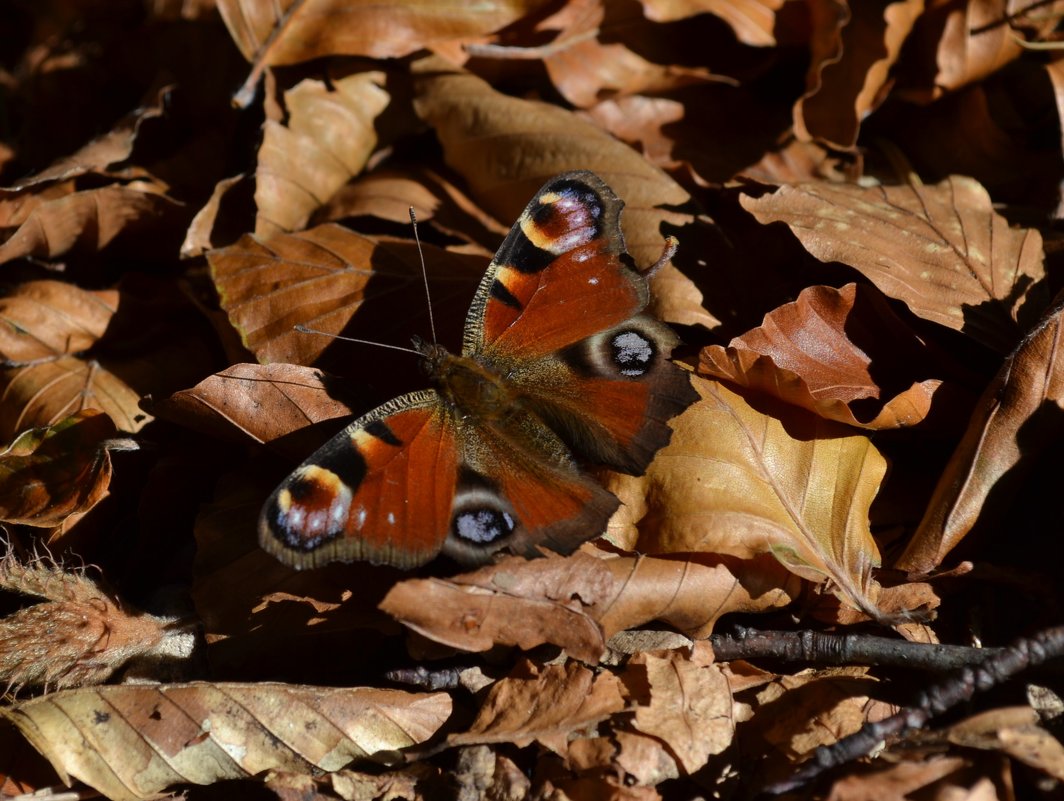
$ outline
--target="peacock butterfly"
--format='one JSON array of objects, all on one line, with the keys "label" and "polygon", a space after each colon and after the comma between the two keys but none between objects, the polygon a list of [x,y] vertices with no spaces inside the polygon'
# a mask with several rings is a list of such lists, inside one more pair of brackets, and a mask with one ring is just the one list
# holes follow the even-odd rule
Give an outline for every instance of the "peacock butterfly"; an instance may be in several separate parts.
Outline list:
[{"label": "peacock butterfly", "polygon": [[580,468],[588,463],[639,476],[671,436],[668,420],[688,406],[696,396],[685,373],[667,360],[678,339],[666,325],[643,313],[650,297],[646,278],[631,266],[620,227],[622,203],[597,175],[586,171],[558,175],[537,192],[504,240],[477,289],[466,320],[460,357],[440,346],[415,340],[425,370],[437,388],[401,395],[357,419],[317,451],[284,480],[264,504],[259,523],[260,545],[280,560],[296,568],[316,567],[332,561],[362,560],[408,568],[423,564],[441,552],[466,563],[483,562],[500,548],[532,556],[540,545],[565,554],[601,532],[620,501]]}]

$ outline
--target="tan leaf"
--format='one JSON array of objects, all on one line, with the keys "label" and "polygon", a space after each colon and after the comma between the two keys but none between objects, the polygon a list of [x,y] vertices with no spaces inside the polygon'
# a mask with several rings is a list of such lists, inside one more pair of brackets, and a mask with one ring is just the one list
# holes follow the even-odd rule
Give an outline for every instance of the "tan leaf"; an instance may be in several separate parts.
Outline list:
[{"label": "tan leaf", "polygon": [[50,761],[64,779],[77,778],[115,801],[151,798],[177,783],[209,784],[226,779],[244,778],[268,769],[336,771],[354,760],[388,759],[397,750],[430,738],[451,713],[451,701],[446,694],[417,694],[378,689],[313,687],[278,684],[193,683],[111,686],[54,693],[2,711]]},{"label": "tan leaf", "polygon": [[107,492],[113,470],[106,440],[117,433],[114,424],[108,416],[96,410],[84,410],[50,427],[27,430],[0,453],[0,521],[50,528],[60,525],[70,515],[82,513],[93,507]]},{"label": "tan leaf", "polygon": [[711,13],[725,20],[733,30],[740,41],[750,46],[769,46],[775,44],[774,29],[776,13],[783,5],[783,0],[641,0],[644,12],[649,19],[659,22],[665,22],[688,18],[703,13]]},{"label": "tan leaf", "polygon": [[385,771],[379,774],[349,770],[341,770],[315,777],[303,772],[270,771],[264,780],[265,787],[277,796],[278,801],[334,801],[338,798],[347,801],[427,801],[440,792],[442,787],[448,786],[449,777],[443,776],[441,771],[424,762],[419,762],[402,769]]},{"label": "tan leaf", "polygon": [[57,689],[103,683],[116,671],[134,660],[147,657],[188,658],[193,644],[193,635],[188,626],[178,625],[174,619],[153,616],[122,605],[85,571],[68,571],[43,559],[23,563],[9,553],[0,562],[0,588],[25,596],[40,598],[43,602],[23,608],[0,620],[0,682],[10,687],[41,687]]},{"label": "tan leaf", "polygon": [[1062,432],[1061,413],[1064,402],[1064,361],[1060,358],[1064,307],[1058,304],[1010,355],[984,393],[930,500],[925,515],[896,566],[921,573],[935,569],[952,549],[976,527],[991,527],[1000,522],[1038,454],[1052,448]]},{"label": "tan leaf", "polygon": [[933,793],[936,786],[945,786],[951,790],[960,789],[947,780],[952,776],[963,776],[965,770],[971,767],[971,761],[958,756],[930,756],[923,760],[909,759],[881,770],[857,773],[842,777],[834,783],[828,801],[903,801],[927,793],[929,798],[964,797],[976,801],[971,795]]},{"label": "tan leaf", "polygon": [[181,258],[186,259],[202,256],[208,250],[219,247],[224,243],[217,241],[219,222],[219,215],[226,201],[237,194],[236,190],[242,188],[247,189],[249,182],[244,173],[217,181],[207,202],[195,215],[187,229],[180,250]]},{"label": "tan leaf", "polygon": [[87,408],[97,408],[108,414],[119,428],[135,432],[151,418],[139,409],[140,395],[100,363],[73,355],[87,350],[103,336],[118,307],[119,293],[112,291],[89,292],[59,281],[36,281],[23,284],[0,300],[0,353],[7,362],[2,378],[4,389],[0,412],[0,437],[9,438],[33,425],[50,425]]},{"label": "tan leaf", "polygon": [[703,562],[635,557],[599,559],[580,552],[565,558],[554,556],[528,561],[513,556],[495,565],[452,578],[409,579],[395,584],[379,607],[428,639],[468,651],[485,651],[497,644],[516,645],[526,650],[547,642],[560,646],[574,657],[593,664],[603,655],[605,641],[621,630],[660,620],[699,637],[708,636],[720,615],[738,611],[756,611],[788,604],[797,592],[797,582],[772,558],[756,558],[747,563],[732,559],[708,557]]},{"label": "tan leaf", "polygon": [[[816,285],[803,290],[796,301],[769,312],[761,326],[731,341],[726,348],[713,344],[700,353],[700,372],[805,408],[827,419],[870,429],[897,428],[915,425],[925,418],[942,383],[941,377],[951,371],[948,358],[930,347],[895,314],[881,294],[871,287],[851,283],[840,289]],[[922,381],[912,382],[913,375],[930,376]],[[870,372],[874,362],[876,376]]]},{"label": "tan leaf", "polygon": [[1041,235],[1033,229],[1011,229],[1005,219],[994,211],[986,191],[972,179],[954,176],[934,186],[860,187],[822,183],[782,188],[761,198],[742,197],[742,205],[763,223],[785,221],[807,250],[823,262],[839,261],[860,271],[887,295],[905,302],[915,314],[964,333],[996,351],[1007,352],[1013,348],[1024,326],[1017,319],[1030,287],[1044,277]]},{"label": "tan leaf", "polygon": [[[280,234],[265,241],[248,235],[232,246],[207,254],[224,309],[248,348],[264,363],[281,362],[310,365],[330,343],[330,339],[296,332],[294,326],[300,323],[328,333],[358,336],[390,344],[408,345],[410,333],[429,334],[419,254],[414,244],[377,241],[330,223],[295,235]],[[423,248],[434,301],[440,308],[464,311],[485,266],[483,258],[462,256],[425,244]],[[374,298],[375,317],[359,314],[355,331],[347,326],[368,297]]]},{"label": "tan leaf", "polygon": [[682,767],[684,773],[690,775],[704,766],[712,755],[722,753],[732,742],[736,725],[732,715],[733,703],[728,681],[713,660],[712,648],[707,641],[696,643],[690,654],[680,649],[661,656],[647,653],[635,655],[628,663],[626,674],[638,677],[637,683],[646,682],[648,695],[646,699],[640,698],[632,723],[635,729],[662,741]]},{"label": "tan leaf", "polygon": [[0,246],[0,263],[23,257],[46,259],[54,258],[75,250],[90,252],[101,250],[122,234],[131,231],[153,231],[181,207],[163,193],[160,187],[147,181],[136,181],[122,185],[112,185],[65,194],[37,205],[17,229]]},{"label": "tan leaf", "polygon": [[[499,92],[479,78],[443,67],[439,61],[427,60],[419,63],[415,105],[419,115],[432,127],[443,146],[446,163],[465,177],[474,198],[499,220],[508,225],[515,221],[529,198],[546,180],[569,169],[590,169],[598,173],[626,204],[621,220],[627,248],[638,266],[649,266],[660,258],[664,241],[663,224],[678,225],[692,224],[692,215],[666,210],[666,206],[681,205],[691,198],[680,185],[598,127],[557,106],[510,97]],[[691,324],[717,325],[700,304],[701,295],[692,282],[674,269],[665,269],[654,279],[654,312],[670,321]]]},{"label": "tan leaf", "polygon": [[542,5],[542,0],[510,0],[480,5],[451,0],[427,4],[407,1],[385,5],[364,0],[345,2],[341,0],[284,0],[266,5],[249,0],[223,0],[217,5],[231,36],[246,59],[273,66],[291,64],[331,55],[363,55],[378,58],[399,57],[440,42],[476,38],[501,28]]},{"label": "tan leaf", "polygon": [[267,443],[320,422],[350,416],[353,412],[352,406],[333,397],[339,380],[329,378],[316,369],[283,363],[269,365],[237,364],[205,379],[194,387],[155,402],[153,408],[156,414],[189,427],[224,438],[250,439],[259,443]]},{"label": "tan leaf", "polygon": [[830,589],[851,605],[876,617],[875,593],[878,588],[869,573],[879,562],[878,550],[869,530],[868,510],[886,471],[886,462],[866,437],[853,434],[853,430],[796,410],[781,420],[758,412],[725,386],[696,377],[693,382],[703,399],[671,422],[675,433],[669,445],[659,453],[647,472],[648,498],[664,490],[672,500],[667,511],[640,521],[635,549],[644,553],[718,553],[745,559],[770,552],[798,575],[814,581],[830,580]]},{"label": "tan leaf", "polygon": [[262,238],[280,231],[291,231],[303,228],[313,212],[351,178],[361,172],[377,143],[374,121],[391,99],[383,88],[384,74],[379,72],[364,72],[334,77],[329,81],[306,79],[284,94],[288,116],[285,124],[270,119],[265,122],[256,171],[255,203],[258,211],[255,233]]},{"label": "tan leaf", "polygon": [[859,3],[820,3],[812,8],[832,10],[812,16],[819,29],[812,40],[821,44],[820,48],[814,47],[814,58],[807,79],[808,91],[794,106],[795,135],[801,140],[819,140],[843,149],[855,146],[861,121],[882,102],[889,73],[916,20],[924,9],[924,0],[879,0]]},{"label": "tan leaf", "polygon": [[570,736],[577,730],[605,719],[625,709],[624,688],[619,679],[609,672],[596,673],[574,661],[542,667],[524,659],[509,676],[497,682],[489,691],[474,721],[466,732],[450,735],[447,741],[451,746],[484,743],[511,743],[524,747],[535,741],[564,757]]}]

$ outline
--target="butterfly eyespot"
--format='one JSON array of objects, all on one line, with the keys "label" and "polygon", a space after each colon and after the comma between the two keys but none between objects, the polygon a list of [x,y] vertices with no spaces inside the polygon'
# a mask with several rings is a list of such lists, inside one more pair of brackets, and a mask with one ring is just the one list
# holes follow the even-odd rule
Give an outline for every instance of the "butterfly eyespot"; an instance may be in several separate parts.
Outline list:
[{"label": "butterfly eyespot", "polygon": [[272,517],[276,524],[276,530],[285,543],[291,547],[306,550],[317,548],[324,542],[342,534],[349,514],[352,498],[352,491],[335,473],[316,465],[308,465],[294,473],[287,485],[276,494]]},{"label": "butterfly eyespot", "polygon": [[516,528],[516,523],[513,517],[508,513],[497,509],[487,508],[481,508],[461,512],[455,515],[453,523],[453,533],[460,539],[480,545],[488,545],[510,536]]},{"label": "butterfly eyespot", "polygon": [[654,343],[640,332],[633,330],[624,330],[611,337],[610,344],[613,362],[622,376],[638,377],[643,375],[649,370],[653,363],[656,351]]}]

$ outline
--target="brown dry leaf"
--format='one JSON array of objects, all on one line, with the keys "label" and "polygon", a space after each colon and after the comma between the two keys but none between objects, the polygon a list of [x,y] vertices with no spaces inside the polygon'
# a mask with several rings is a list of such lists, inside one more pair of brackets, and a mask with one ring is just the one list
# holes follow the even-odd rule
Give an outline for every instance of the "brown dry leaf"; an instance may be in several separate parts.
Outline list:
[{"label": "brown dry leaf", "polygon": [[607,639],[622,630],[661,620],[697,637],[709,636],[718,617],[730,612],[757,611],[787,605],[798,592],[797,581],[777,562],[765,556],[748,561],[710,557],[701,562],[640,557],[596,558],[580,552],[564,558],[556,555],[529,561],[513,556],[494,565],[451,578],[410,579],[396,583],[379,606],[408,627],[431,640],[468,651],[485,651],[497,644],[515,645],[527,650],[544,643],[556,644],[574,657],[593,664],[602,657]]},{"label": "brown dry leaf", "polygon": [[984,750],[999,750],[1059,781],[1064,781],[1064,745],[1056,738],[1038,724],[1038,715],[1030,706],[999,708],[975,715],[951,726],[947,732],[949,741],[962,746]]},{"label": "brown dry leaf", "polygon": [[344,801],[422,801],[437,797],[444,787],[450,788],[447,777],[439,770],[424,762],[419,762],[399,770],[392,770],[379,774],[342,770],[315,777],[303,772],[269,771],[263,783],[280,801],[334,801],[338,798]]},{"label": "brown dry leaf", "polygon": [[96,408],[109,415],[119,429],[136,432],[151,418],[139,409],[140,394],[97,361],[73,355],[87,351],[103,336],[117,310],[120,296],[116,290],[89,292],[61,281],[34,281],[22,285],[0,300],[0,354],[6,362],[2,377],[4,399],[0,405],[0,437],[9,438],[31,426],[48,425],[88,408]]},{"label": "brown dry leaf", "polygon": [[740,41],[750,46],[769,46],[775,44],[774,28],[776,21],[776,13],[784,4],[784,0],[641,0],[641,4],[648,19],[658,22],[665,22],[688,18],[703,13],[711,13],[726,21]]},{"label": "brown dry leaf", "polygon": [[333,397],[336,382],[317,369],[281,363],[268,365],[237,364],[205,379],[194,387],[153,403],[153,410],[157,415],[191,428],[225,439],[248,439],[260,443],[267,443],[317,423],[352,415],[352,406]]},{"label": "brown dry leaf", "polygon": [[[626,674],[637,678],[628,684],[630,694],[639,701],[632,723],[635,730],[659,739],[681,766],[683,774],[690,775],[703,767],[712,755],[721,753],[731,744],[735,730],[732,696],[727,679],[713,662],[712,646],[704,641],[695,644],[689,653],[681,650],[659,655],[645,653],[634,656],[628,663]],[[642,699],[633,687],[645,683],[649,697]]]},{"label": "brown dry leaf", "polygon": [[501,680],[491,687],[475,719],[466,732],[450,735],[446,741],[452,746],[488,743],[513,743],[522,748],[534,741],[564,757],[570,736],[581,729],[606,719],[626,708],[624,687],[617,677],[608,672],[596,673],[574,661],[543,666],[524,659],[508,677]]},{"label": "brown dry leaf", "polygon": [[1058,304],[1009,356],[981,398],[965,432],[942,475],[915,534],[897,563],[899,568],[922,573],[936,569],[946,555],[976,526],[994,526],[1005,515],[1017,490],[1038,455],[1059,441],[1064,403],[1064,360],[1060,359],[1064,305]]},{"label": "brown dry leaf", "polygon": [[[817,285],[803,290],[796,301],[779,307],[768,314],[760,327],[732,340],[726,348],[713,344],[700,353],[699,372],[797,405],[827,419],[869,429],[899,428],[915,425],[925,418],[942,383],[940,376],[947,370],[945,357],[930,348],[893,310],[876,288],[849,283],[840,289]],[[915,375],[929,376],[922,381],[911,381]],[[870,372],[874,362],[876,378]]]},{"label": "brown dry leaf", "polygon": [[313,212],[350,179],[361,172],[377,143],[374,121],[391,99],[383,87],[384,72],[362,72],[344,76],[332,76],[330,81],[307,78],[283,94],[288,114],[286,125],[272,119],[265,122],[256,171],[255,201],[258,211],[255,232],[261,238],[281,231],[291,231],[303,228]]},{"label": "brown dry leaf", "polygon": [[827,801],[906,801],[915,797],[941,798],[954,796],[932,795],[931,788],[940,783],[947,784],[944,780],[969,768],[971,764],[969,760],[955,756],[931,756],[923,761],[909,759],[882,770],[845,776],[833,784]]},{"label": "brown dry leaf", "polygon": [[[626,205],[621,220],[628,250],[639,267],[653,264],[661,257],[664,241],[663,224],[690,225],[693,216],[665,209],[691,201],[682,187],[636,153],[598,127],[557,106],[510,97],[499,92],[477,77],[455,71],[438,60],[427,59],[415,65],[418,76],[415,105],[420,116],[433,128],[443,147],[445,161],[466,179],[473,197],[494,216],[508,225],[515,221],[530,197],[546,180],[565,170],[590,169],[599,174]],[[654,281],[654,312],[672,322],[716,326],[716,322],[701,305],[701,295],[692,282],[676,270],[666,268]]]},{"label": "brown dry leaf", "polygon": [[784,221],[807,250],[823,262],[838,261],[857,269],[888,296],[904,301],[915,314],[962,332],[1000,353],[1013,349],[1024,327],[1019,317],[1033,314],[1025,305],[1031,290],[1044,276],[1041,234],[1032,229],[1011,229],[1004,217],[994,212],[987,192],[973,179],[954,176],[934,186],[861,187],[823,183],[781,187],[775,193],[758,198],[743,196],[742,205],[762,223]]},{"label": "brown dry leaf", "polygon": [[190,655],[194,640],[188,626],[178,625],[175,619],[154,616],[123,606],[84,571],[68,571],[44,558],[22,563],[10,552],[0,560],[0,589],[42,599],[42,603],[26,607],[0,619],[0,682],[8,687],[40,687],[58,689],[103,683],[117,670],[139,658],[182,659]]},{"label": "brown dry leaf", "polygon": [[[296,234],[281,234],[264,241],[247,234],[236,244],[207,254],[222,305],[249,350],[263,363],[284,362],[309,365],[331,344],[328,338],[303,334],[292,330],[299,323],[330,334],[360,335],[347,327],[367,298],[373,298],[376,317],[368,319],[366,314],[357,315],[363,337],[391,344],[408,344],[410,333],[427,334],[429,330],[418,250],[413,244],[371,239],[331,223]],[[458,255],[424,243],[423,248],[434,303],[445,309],[466,304],[485,266],[483,258]],[[450,303],[458,295],[464,298],[461,304]]]},{"label": "brown dry leaf", "polygon": [[209,784],[226,779],[245,778],[266,770],[338,770],[354,760],[390,760],[399,749],[425,741],[435,733],[451,713],[451,700],[445,693],[419,694],[390,690],[207,682],[202,683],[110,686],[54,693],[1,711],[49,759],[66,782],[75,777],[115,801],[147,799],[178,783]]},{"label": "brown dry leaf", "polygon": [[862,120],[882,101],[889,73],[916,20],[924,9],[924,0],[868,0],[860,3],[817,3],[811,5],[817,30],[812,41],[822,46],[814,51],[814,60],[807,77],[808,91],[794,106],[795,135],[801,140],[818,140],[842,149],[854,147]]},{"label": "brown dry leaf", "polygon": [[114,424],[108,416],[96,410],[86,409],[48,428],[36,428],[25,431],[0,453],[0,521],[51,528],[61,525],[69,516],[86,512],[107,494],[112,469],[107,440],[117,434]]},{"label": "brown dry leaf", "polygon": [[627,503],[634,492],[623,483],[642,482],[641,494],[652,499],[664,493],[671,500],[667,508],[651,503],[648,514],[617,535],[627,548],[650,554],[717,553],[745,559],[770,552],[799,576],[817,582],[828,580],[831,591],[856,608],[877,618],[875,596],[878,589],[870,570],[879,564],[879,551],[869,529],[868,510],[886,471],[886,462],[867,437],[854,434],[852,429],[789,407],[781,420],[759,412],[723,385],[704,379],[692,379],[702,398],[671,423],[675,433],[669,445],[660,451],[643,479],[621,478],[610,485]]},{"label": "brown dry leaf", "polygon": [[117,237],[133,231],[148,232],[156,229],[180,208],[180,204],[166,196],[163,189],[155,183],[139,180],[124,184],[71,192],[35,205],[21,224],[0,246],[0,263],[23,257],[50,259],[75,251],[101,251]]},{"label": "brown dry leaf", "polygon": [[205,205],[197,212],[186,230],[185,236],[180,248],[181,259],[188,259],[201,256],[207,251],[221,246],[223,234],[215,229],[221,226],[219,219],[223,206],[227,199],[236,195],[236,189],[247,186],[248,181],[245,175],[241,174],[218,181]]}]

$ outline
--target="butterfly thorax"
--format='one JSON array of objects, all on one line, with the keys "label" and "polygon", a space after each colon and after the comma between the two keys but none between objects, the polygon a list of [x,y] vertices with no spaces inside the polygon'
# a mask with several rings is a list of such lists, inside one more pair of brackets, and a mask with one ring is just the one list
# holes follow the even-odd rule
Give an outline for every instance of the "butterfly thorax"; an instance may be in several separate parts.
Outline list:
[{"label": "butterfly thorax", "polygon": [[515,399],[512,391],[505,383],[502,377],[473,358],[454,355],[441,345],[416,342],[415,345],[423,357],[423,369],[438,387],[440,394],[446,402],[459,411],[461,417],[484,421],[501,419],[514,410]]}]

